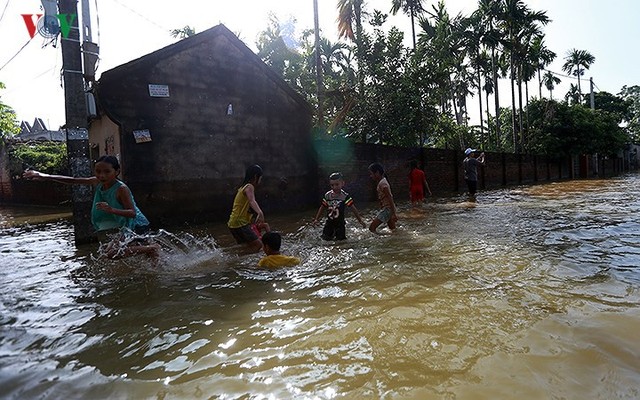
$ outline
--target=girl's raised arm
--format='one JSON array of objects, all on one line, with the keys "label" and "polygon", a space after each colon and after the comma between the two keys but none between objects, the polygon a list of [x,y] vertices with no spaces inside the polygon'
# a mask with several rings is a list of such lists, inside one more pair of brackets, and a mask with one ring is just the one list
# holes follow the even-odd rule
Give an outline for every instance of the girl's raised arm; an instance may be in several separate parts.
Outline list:
[{"label": "girl's raised arm", "polygon": [[27,179],[38,180],[45,180],[54,181],[65,184],[70,184],[93,185],[99,183],[99,180],[95,177],[74,177],[62,175],[56,175],[43,173],[35,170],[28,170],[23,173],[22,177]]}]

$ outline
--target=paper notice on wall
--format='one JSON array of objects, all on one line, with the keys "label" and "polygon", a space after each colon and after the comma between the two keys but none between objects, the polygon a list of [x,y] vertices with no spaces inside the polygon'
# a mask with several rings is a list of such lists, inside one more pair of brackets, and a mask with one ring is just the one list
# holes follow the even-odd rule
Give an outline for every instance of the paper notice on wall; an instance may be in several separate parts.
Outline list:
[{"label": "paper notice on wall", "polygon": [[149,95],[152,97],[170,97],[169,90],[169,86],[167,85],[154,84],[150,84],[148,85],[149,91]]},{"label": "paper notice on wall", "polygon": [[134,130],[133,133],[136,143],[140,143],[149,142],[153,139],[151,139],[150,131],[146,129],[144,130]]}]

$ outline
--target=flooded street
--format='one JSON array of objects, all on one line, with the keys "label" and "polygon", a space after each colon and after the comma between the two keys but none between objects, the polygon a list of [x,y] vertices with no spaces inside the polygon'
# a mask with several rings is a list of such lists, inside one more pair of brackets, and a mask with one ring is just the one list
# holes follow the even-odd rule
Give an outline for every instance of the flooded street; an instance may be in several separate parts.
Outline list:
[{"label": "flooded street", "polygon": [[[97,245],[74,246],[72,225],[60,211],[0,208],[0,398],[271,399],[635,399],[640,398],[640,224],[639,175],[629,175],[614,179],[565,182],[480,192],[475,203],[463,196],[433,199],[416,211],[405,202],[399,202],[399,230],[374,236],[348,214],[347,241],[338,243],[320,241],[321,226],[308,226],[317,209],[300,214],[267,218],[273,229],[284,233],[282,252],[303,258],[300,266],[271,271],[255,268],[261,254],[242,255],[223,223],[159,233],[156,239],[163,247],[160,265],[154,267],[143,257],[110,262],[97,257]],[[362,204],[355,202],[368,222],[376,212],[375,204]]]}]

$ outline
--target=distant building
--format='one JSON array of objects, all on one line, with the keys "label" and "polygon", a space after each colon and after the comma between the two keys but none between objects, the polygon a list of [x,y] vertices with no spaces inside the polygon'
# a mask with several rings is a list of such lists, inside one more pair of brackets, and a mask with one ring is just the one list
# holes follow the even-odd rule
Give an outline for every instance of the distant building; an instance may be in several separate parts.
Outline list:
[{"label": "distant building", "polygon": [[90,122],[89,139],[93,159],[105,154],[118,156],[122,166],[121,176],[131,188],[139,206],[155,223],[220,221],[228,218],[234,196],[243,179],[246,168],[253,164],[260,164],[264,171],[263,181],[257,191],[257,199],[269,217],[270,212],[299,210],[316,205],[317,167],[311,132],[313,110],[304,98],[293,89],[225,26],[219,25],[103,73],[92,91],[96,104],[96,117]]},{"label": "distant building", "polygon": [[45,141],[59,141],[63,142],[66,141],[66,135],[64,131],[58,130],[54,131],[47,129],[47,128],[44,122],[41,118],[35,118],[33,124],[30,125],[27,121],[22,121],[20,125],[21,130],[14,138],[21,141],[40,140]]}]

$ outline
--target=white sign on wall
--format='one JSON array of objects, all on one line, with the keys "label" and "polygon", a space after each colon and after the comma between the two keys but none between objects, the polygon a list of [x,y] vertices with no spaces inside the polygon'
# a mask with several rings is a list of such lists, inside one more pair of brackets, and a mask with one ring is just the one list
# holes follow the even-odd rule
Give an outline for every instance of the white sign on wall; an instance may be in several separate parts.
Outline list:
[{"label": "white sign on wall", "polygon": [[149,95],[152,97],[170,97],[169,90],[169,86],[167,85],[154,84],[150,84],[148,85],[149,91]]},{"label": "white sign on wall", "polygon": [[143,143],[152,141],[150,131],[146,129],[143,130],[134,130],[133,132],[134,138],[136,143]]}]

